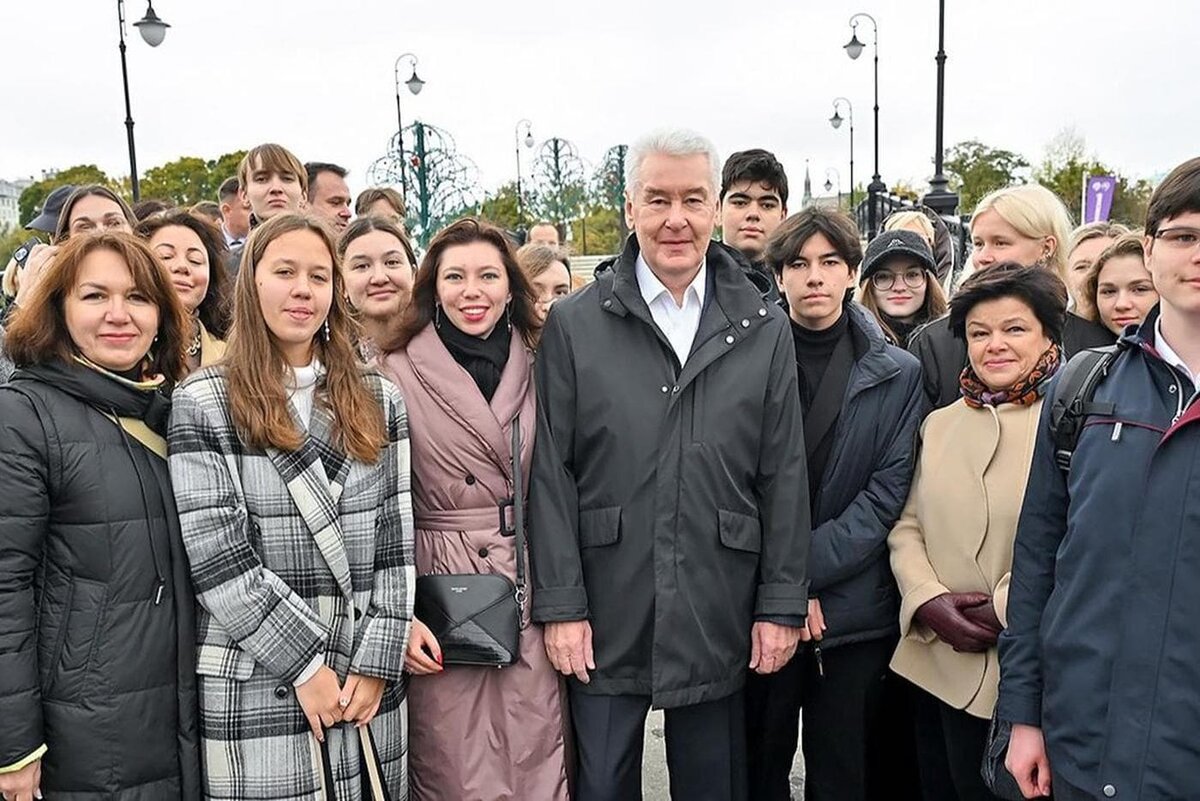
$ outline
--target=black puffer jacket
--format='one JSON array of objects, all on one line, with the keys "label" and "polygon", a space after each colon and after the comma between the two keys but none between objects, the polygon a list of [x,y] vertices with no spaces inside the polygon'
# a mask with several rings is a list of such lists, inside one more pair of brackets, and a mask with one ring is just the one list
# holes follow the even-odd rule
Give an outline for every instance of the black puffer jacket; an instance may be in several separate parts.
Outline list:
[{"label": "black puffer jacket", "polygon": [[166,463],[97,409],[143,420],[153,429],[164,430],[168,402],[157,393],[144,392],[83,366],[55,364],[17,370],[10,385],[0,388],[0,642],[0,766],[15,764],[46,744],[40,785],[47,798],[75,801],[156,801],[201,798],[195,689],[194,602]]}]

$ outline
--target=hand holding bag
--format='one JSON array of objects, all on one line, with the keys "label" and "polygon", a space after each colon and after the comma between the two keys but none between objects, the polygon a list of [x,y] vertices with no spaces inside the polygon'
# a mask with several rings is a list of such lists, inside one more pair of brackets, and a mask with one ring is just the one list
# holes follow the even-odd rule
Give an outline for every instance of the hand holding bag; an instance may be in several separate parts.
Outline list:
[{"label": "hand holding bag", "polygon": [[[501,533],[515,537],[516,585],[505,576],[493,574],[458,574],[421,576],[416,581],[415,616],[431,630],[441,648],[443,664],[504,667],[515,663],[519,655],[519,637],[526,590],[524,498],[520,455],[521,441],[519,413],[512,421],[512,479],[513,497],[500,503],[498,507]],[[508,526],[506,511],[510,505],[512,509],[513,527]]]}]

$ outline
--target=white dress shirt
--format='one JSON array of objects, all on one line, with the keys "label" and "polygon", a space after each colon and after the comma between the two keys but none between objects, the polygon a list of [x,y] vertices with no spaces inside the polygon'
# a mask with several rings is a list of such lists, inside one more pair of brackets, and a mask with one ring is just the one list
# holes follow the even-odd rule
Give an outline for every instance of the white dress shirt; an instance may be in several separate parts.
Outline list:
[{"label": "white dress shirt", "polygon": [[706,259],[702,261],[695,277],[685,290],[682,305],[676,303],[675,298],[652,271],[639,253],[635,267],[635,275],[641,294],[647,305],[654,321],[667,338],[677,356],[681,366],[686,363],[699,325],[706,292]]},{"label": "white dress shirt", "polygon": [[1197,378],[1188,365],[1169,344],[1163,335],[1160,316],[1155,323],[1155,349],[1165,362],[1176,368],[1190,379],[1194,387],[1197,383]]}]

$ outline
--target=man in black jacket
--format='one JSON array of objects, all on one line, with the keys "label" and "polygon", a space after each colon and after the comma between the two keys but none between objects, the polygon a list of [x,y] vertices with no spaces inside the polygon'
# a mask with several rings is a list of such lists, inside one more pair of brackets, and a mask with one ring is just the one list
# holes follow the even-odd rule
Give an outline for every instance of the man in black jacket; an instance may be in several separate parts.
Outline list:
[{"label": "man in black jacket", "polygon": [[722,171],[720,195],[720,219],[723,242],[741,256],[739,265],[768,301],[775,302],[779,298],[774,279],[764,260],[765,243],[787,216],[788,182],[783,166],[772,153],[760,148],[733,153],[726,161]]},{"label": "man in black jacket", "polygon": [[671,131],[649,136],[631,147],[628,157],[626,214],[634,233],[616,264],[585,289],[554,305],[544,329],[538,356],[538,428],[529,498],[534,621],[545,623],[546,650],[555,667],[567,676],[580,763],[575,797],[579,801],[624,801],[641,797],[641,754],[645,716],[652,705],[665,709],[667,759],[674,799],[729,801],[747,798],[743,689],[747,666],[760,673],[775,672],[788,662],[801,638],[807,606],[806,561],[809,527],[802,426],[791,335],[782,310],[765,303],[721,245],[710,242],[717,211],[716,155],[709,140],[687,132]]},{"label": "man in black jacket", "polygon": [[[765,254],[789,307],[807,451],[808,489],[814,526],[809,565],[811,588],[808,628],[814,643],[776,674],[749,677],[746,693],[752,796],[757,801],[787,801],[790,797],[788,776],[796,750],[798,718],[803,707],[806,798],[810,801],[854,801],[903,798],[911,788],[889,759],[906,741],[886,742],[888,666],[898,639],[899,596],[889,565],[886,539],[908,496],[917,428],[927,409],[921,388],[920,366],[912,355],[887,343],[873,317],[850,299],[862,254],[859,233],[849,215],[811,207],[788,219],[770,240]],[[879,258],[864,266],[864,280],[885,261]]]}]

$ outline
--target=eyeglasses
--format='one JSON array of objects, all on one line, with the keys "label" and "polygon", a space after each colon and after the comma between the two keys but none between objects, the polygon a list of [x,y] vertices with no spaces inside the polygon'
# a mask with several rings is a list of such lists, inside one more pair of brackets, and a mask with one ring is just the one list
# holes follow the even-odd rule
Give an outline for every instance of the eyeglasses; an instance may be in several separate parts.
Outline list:
[{"label": "eyeglasses", "polygon": [[907,270],[899,276],[894,273],[885,270],[874,273],[871,277],[873,287],[881,291],[891,290],[895,284],[897,277],[902,277],[903,283],[909,288],[915,289],[920,288],[926,284],[927,277],[925,269],[914,268]]},{"label": "eyeglasses", "polygon": [[1182,226],[1163,229],[1156,232],[1152,238],[1162,242],[1173,250],[1186,251],[1195,248],[1200,241],[1200,229]]}]

